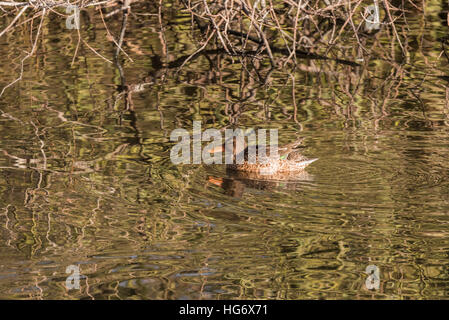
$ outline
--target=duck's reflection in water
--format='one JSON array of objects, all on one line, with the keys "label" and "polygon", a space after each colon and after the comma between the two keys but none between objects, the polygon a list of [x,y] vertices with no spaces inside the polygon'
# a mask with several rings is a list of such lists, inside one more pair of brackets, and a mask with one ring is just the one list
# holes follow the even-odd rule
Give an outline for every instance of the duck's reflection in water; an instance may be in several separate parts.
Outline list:
[{"label": "duck's reflection in water", "polygon": [[294,190],[300,188],[303,182],[310,182],[314,180],[314,176],[304,171],[295,173],[287,172],[288,173],[278,172],[274,174],[263,174],[251,172],[228,170],[226,172],[227,176],[218,178],[209,176],[208,180],[209,182],[218,186],[224,189],[226,194],[233,197],[241,198],[244,194],[246,189],[254,189],[267,191],[271,191],[277,189],[283,189]]}]

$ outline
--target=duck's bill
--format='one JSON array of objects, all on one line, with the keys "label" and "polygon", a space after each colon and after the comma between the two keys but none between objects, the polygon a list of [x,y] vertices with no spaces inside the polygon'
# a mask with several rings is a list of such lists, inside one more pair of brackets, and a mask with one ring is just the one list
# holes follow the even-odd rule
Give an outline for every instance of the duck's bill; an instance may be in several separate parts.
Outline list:
[{"label": "duck's bill", "polygon": [[208,150],[209,153],[213,154],[221,152],[221,153],[225,152],[225,148],[224,145],[220,145],[213,147]]}]

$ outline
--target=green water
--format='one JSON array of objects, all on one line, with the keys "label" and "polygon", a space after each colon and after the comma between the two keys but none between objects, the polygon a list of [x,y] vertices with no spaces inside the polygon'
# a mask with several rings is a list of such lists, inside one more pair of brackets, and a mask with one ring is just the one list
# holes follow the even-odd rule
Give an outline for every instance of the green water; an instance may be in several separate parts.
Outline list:
[{"label": "green water", "polygon": [[[166,4],[164,25],[159,25],[157,11],[137,5],[130,17],[123,54],[114,62],[115,45],[106,37],[106,28],[95,10],[82,17],[81,36],[92,48],[112,62],[107,62],[82,42],[72,65],[78,41],[77,31],[64,29],[64,20],[51,15],[43,24],[36,55],[25,61],[23,79],[6,90],[0,101],[0,298],[43,299],[412,299],[448,298],[449,280],[449,83],[444,77],[449,67],[439,39],[447,34],[447,23],[439,13],[448,11],[440,1],[428,1],[425,13],[412,13],[407,17],[408,29],[398,20],[398,27],[407,54],[403,58],[399,45],[385,32],[365,42],[369,55],[347,41],[345,55],[338,58],[359,63],[356,67],[329,60],[298,59],[298,69],[278,68],[271,72],[267,58],[243,65],[239,59],[211,49],[187,62],[180,71],[179,66],[197,48],[193,43],[190,17]],[[305,137],[304,155],[320,158],[298,179],[283,181],[253,181],[232,177],[223,166],[175,165],[170,162],[170,132],[177,128],[191,129],[193,120],[201,121],[204,129],[229,127],[278,128],[281,142],[288,142],[299,136]],[[0,83],[3,87],[18,77],[23,50],[30,50],[30,31],[19,29],[0,38]],[[368,291],[365,286],[367,265],[376,265],[380,271],[380,289]],[[80,290],[66,288],[66,267],[80,265]],[[121,19],[106,21],[113,35],[119,34]]]}]

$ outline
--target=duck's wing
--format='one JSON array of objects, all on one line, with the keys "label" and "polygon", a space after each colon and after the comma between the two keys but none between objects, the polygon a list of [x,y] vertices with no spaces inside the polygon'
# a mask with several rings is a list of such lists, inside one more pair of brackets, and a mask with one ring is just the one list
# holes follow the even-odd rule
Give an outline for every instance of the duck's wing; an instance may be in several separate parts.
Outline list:
[{"label": "duck's wing", "polygon": [[298,162],[304,161],[309,159],[304,156],[298,151],[291,151],[291,153],[290,151],[286,157],[286,160]]}]

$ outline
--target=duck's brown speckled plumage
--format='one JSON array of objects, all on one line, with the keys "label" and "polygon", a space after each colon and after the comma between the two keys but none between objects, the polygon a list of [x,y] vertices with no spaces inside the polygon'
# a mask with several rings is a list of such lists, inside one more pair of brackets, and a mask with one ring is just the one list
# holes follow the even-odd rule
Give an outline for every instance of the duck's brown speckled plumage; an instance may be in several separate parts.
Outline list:
[{"label": "duck's brown speckled plumage", "polygon": [[[267,156],[263,158],[256,157],[255,163],[250,163],[248,160],[248,146],[243,149],[244,155],[244,161],[240,164],[228,164],[227,167],[229,170],[246,172],[264,175],[273,175],[291,173],[297,173],[303,171],[308,165],[317,160],[317,158],[313,159],[309,159],[302,155],[298,148],[301,143],[302,143],[303,139],[299,139],[292,143],[278,147],[278,157],[272,156],[270,151],[270,147],[266,147],[266,152]],[[235,155],[237,153],[234,149]]]}]

